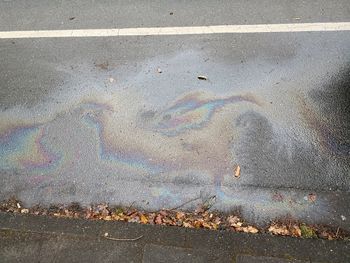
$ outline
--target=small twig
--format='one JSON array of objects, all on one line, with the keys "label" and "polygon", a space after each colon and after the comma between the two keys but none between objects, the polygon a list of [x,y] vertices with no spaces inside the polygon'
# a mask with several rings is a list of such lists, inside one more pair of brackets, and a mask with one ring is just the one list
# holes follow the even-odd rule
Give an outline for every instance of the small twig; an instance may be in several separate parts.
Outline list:
[{"label": "small twig", "polygon": [[190,203],[199,199],[201,199],[201,197],[198,197],[191,199],[175,207],[168,209],[162,209],[154,211],[148,212],[151,213],[156,213],[162,210],[171,211],[176,210],[188,204],[189,203]]},{"label": "small twig", "polygon": [[104,238],[115,241],[136,241],[142,238],[144,236],[142,235],[136,238],[116,238],[105,236],[104,237]]},{"label": "small twig", "polygon": [[208,197],[203,203],[201,207],[202,210],[203,208],[203,212],[204,212],[210,209],[214,204],[216,199],[216,195],[215,195]]},{"label": "small twig", "polygon": [[176,207],[169,209],[169,211],[175,210],[180,208],[188,204],[189,203],[190,203],[197,200],[201,198],[202,197],[197,197],[189,200],[184,203],[183,203],[180,205]]},{"label": "small twig", "polygon": [[336,233],[336,238],[338,238],[339,231],[340,227],[338,227]]},{"label": "small twig", "polygon": [[135,202],[134,200],[127,209],[126,211],[129,212],[129,209],[130,211],[133,206],[134,206]]}]

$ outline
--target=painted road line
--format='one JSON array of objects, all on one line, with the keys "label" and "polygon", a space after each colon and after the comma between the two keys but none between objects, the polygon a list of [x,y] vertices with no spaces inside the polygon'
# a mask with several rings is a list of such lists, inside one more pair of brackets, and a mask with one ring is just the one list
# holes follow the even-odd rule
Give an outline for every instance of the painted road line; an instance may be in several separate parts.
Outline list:
[{"label": "painted road line", "polygon": [[138,28],[103,29],[88,29],[66,30],[46,30],[24,31],[4,31],[0,32],[0,38],[3,39],[26,38],[56,38],[79,37],[106,37],[129,36],[151,36],[174,35],[184,35],[207,34],[224,34],[247,33],[267,33],[290,32],[311,32],[334,31],[350,31],[350,22],[338,22],[334,23],[306,23],[284,24],[268,24],[246,25],[226,25],[206,26],[184,27],[160,27]]}]

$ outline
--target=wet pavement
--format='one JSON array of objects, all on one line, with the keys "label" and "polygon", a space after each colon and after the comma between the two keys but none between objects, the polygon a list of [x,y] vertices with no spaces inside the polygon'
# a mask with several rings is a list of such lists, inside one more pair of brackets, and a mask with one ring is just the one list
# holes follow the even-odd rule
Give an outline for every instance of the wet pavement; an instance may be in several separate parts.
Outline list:
[{"label": "wet pavement", "polygon": [[[68,203],[74,201],[84,204],[104,202],[127,205],[132,204],[146,210],[175,207],[195,198],[202,200],[190,203],[184,208],[192,208],[214,196],[213,209],[223,211],[240,210],[244,217],[259,224],[284,215],[310,222],[338,225],[349,230],[350,139],[350,32],[335,32],[236,34],[181,36],[146,36],[95,38],[1,39],[0,44],[0,198],[4,199],[14,195],[29,204]],[[276,14],[273,22],[289,22],[307,9],[313,21],[350,21],[349,2],[340,1],[324,14],[313,13],[312,8],[284,3],[250,19],[250,23],[269,23],[268,12]],[[124,19],[108,13],[100,20],[85,20],[76,15],[63,15],[64,8],[57,7],[57,15],[52,18],[50,27],[45,26],[46,19],[38,22],[29,17],[27,25],[10,24],[8,16],[0,16],[1,30],[76,28],[69,21],[78,21],[79,28],[104,28],[109,20]],[[140,26],[158,26],[182,25],[176,15],[189,17],[195,5],[191,3],[185,11],[177,4],[173,15],[163,13],[166,8],[152,9],[153,13],[166,15],[166,21],[177,20],[160,25],[158,19],[149,17]],[[215,16],[207,18],[205,23],[228,24],[235,21],[226,17],[232,17],[224,12],[221,20]],[[1,2],[9,14],[17,7],[15,2]],[[234,172],[238,164],[241,170],[240,178],[235,178]],[[121,7],[130,12],[134,6],[130,3]],[[207,76],[207,80],[197,79],[201,75]],[[129,26],[139,26],[135,21]],[[328,3],[320,1],[324,8]],[[226,2],[232,12],[233,6]],[[19,12],[26,13],[23,6]],[[59,21],[65,22],[58,27]]]}]

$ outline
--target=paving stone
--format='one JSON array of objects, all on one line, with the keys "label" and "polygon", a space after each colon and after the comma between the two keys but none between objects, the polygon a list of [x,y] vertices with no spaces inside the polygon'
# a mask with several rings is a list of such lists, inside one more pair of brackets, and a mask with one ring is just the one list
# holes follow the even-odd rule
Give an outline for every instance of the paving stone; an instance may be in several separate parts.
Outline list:
[{"label": "paving stone", "polygon": [[142,250],[143,246],[134,242],[120,242],[104,239],[98,239],[89,237],[73,235],[67,235],[47,233],[38,233],[24,232],[9,230],[0,230],[0,262],[136,262],[141,262],[142,256]]},{"label": "paving stone", "polygon": [[184,263],[207,262],[214,262],[219,260],[219,257],[215,255],[202,250],[187,248],[168,246],[164,246],[151,244],[147,244],[144,249],[143,259],[143,263],[158,263],[165,262],[163,263],[180,262]]}]

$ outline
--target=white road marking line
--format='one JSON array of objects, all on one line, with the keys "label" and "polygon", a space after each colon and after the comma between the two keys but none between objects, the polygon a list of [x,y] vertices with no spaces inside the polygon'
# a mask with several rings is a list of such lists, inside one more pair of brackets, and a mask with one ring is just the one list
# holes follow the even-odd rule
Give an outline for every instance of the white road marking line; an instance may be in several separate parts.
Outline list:
[{"label": "white road marking line", "polygon": [[46,30],[24,31],[0,31],[0,39],[29,38],[56,38],[79,37],[106,37],[129,36],[151,36],[174,35],[214,34],[254,33],[267,33],[290,32],[311,32],[334,31],[350,31],[350,22],[338,22],[334,23],[306,23],[284,24],[268,24],[246,25],[226,25],[206,26],[184,27],[160,27],[138,28],[103,29],[88,29],[66,30]]}]

